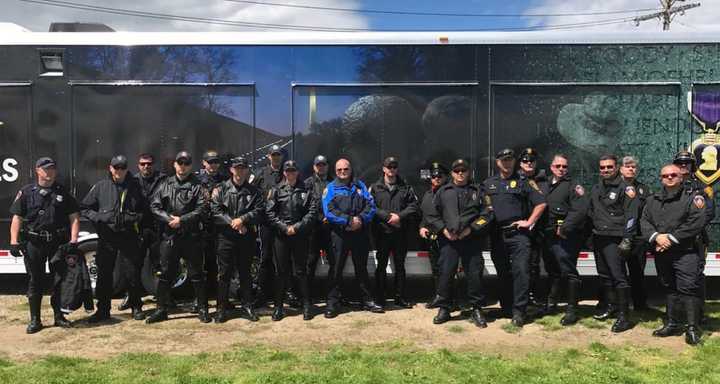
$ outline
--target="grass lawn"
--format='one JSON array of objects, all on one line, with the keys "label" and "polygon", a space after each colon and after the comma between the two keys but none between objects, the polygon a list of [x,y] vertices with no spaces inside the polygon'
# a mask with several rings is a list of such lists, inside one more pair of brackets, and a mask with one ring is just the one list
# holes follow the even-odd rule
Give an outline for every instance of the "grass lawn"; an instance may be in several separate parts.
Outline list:
[{"label": "grass lawn", "polygon": [[52,356],[30,363],[15,363],[0,359],[0,382],[5,383],[307,383],[474,383],[497,382],[549,383],[720,383],[720,338],[710,338],[702,345],[679,354],[661,350],[629,346],[612,349],[600,343],[593,343],[584,348],[531,353],[521,358],[511,358],[474,352],[452,352],[445,349],[430,351],[396,343],[383,344],[370,347],[340,346],[323,351],[293,352],[275,350],[264,347],[243,347],[220,353],[179,356],[152,354],[126,354],[106,360],[93,360]]}]

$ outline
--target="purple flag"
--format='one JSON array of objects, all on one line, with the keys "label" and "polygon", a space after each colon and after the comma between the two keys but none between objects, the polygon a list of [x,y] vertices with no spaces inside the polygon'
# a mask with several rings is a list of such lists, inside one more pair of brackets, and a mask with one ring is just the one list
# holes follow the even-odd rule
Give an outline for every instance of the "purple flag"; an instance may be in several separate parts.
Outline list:
[{"label": "purple flag", "polygon": [[692,113],[700,120],[706,123],[706,128],[715,128],[720,120],[720,91],[710,92],[712,91],[694,91],[692,99]]}]

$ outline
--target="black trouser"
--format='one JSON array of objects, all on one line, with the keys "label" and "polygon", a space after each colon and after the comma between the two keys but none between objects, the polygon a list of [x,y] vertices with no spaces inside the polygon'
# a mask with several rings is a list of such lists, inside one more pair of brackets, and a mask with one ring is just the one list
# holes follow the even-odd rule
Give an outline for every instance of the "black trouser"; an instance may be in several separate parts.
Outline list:
[{"label": "black trouser", "polygon": [[307,273],[308,285],[311,289],[316,273],[316,269],[321,257],[321,251],[325,252],[325,257],[328,262],[329,267],[327,275],[329,279],[334,274],[335,256],[334,258],[331,237],[331,230],[328,224],[318,224],[314,229],[309,240],[309,252],[307,264]]},{"label": "black trouser", "polygon": [[107,231],[99,235],[98,247],[95,259],[97,270],[97,279],[95,293],[97,301],[97,308],[99,312],[109,313],[114,286],[114,271],[116,262],[122,262],[121,272],[122,277],[128,284],[128,301],[131,307],[136,308],[141,307],[142,286],[140,276],[142,261],[139,236],[134,232],[130,231],[114,232]]},{"label": "black trouser", "polygon": [[624,258],[619,254],[618,245],[622,241],[622,237],[616,236],[610,236],[594,235],[593,239],[594,253],[597,271],[603,285],[607,289],[626,289],[630,287],[629,281],[627,275]]},{"label": "black trouser", "polygon": [[631,293],[634,306],[644,306],[646,303],[647,296],[644,284],[645,277],[644,272],[646,264],[646,251],[648,248],[648,243],[640,239],[634,240],[634,242],[631,254],[626,260],[631,288]]},{"label": "black trouser", "polygon": [[467,296],[470,304],[475,308],[479,309],[486,305],[486,297],[485,290],[482,284],[482,278],[484,267],[484,259],[482,253],[482,242],[480,239],[468,238],[462,240],[450,241],[443,237],[438,240],[440,248],[439,266],[440,270],[437,292],[438,298],[437,302],[438,306],[449,310],[452,306],[453,281],[458,268],[459,261],[461,262],[466,280]]},{"label": "black trouser", "polygon": [[577,263],[581,242],[581,235],[573,233],[568,235],[566,239],[561,238],[554,234],[547,234],[545,238],[545,253],[554,258],[555,262],[559,269],[560,273],[560,278],[570,281],[580,281],[580,277],[577,268]]},{"label": "black trouser", "polygon": [[251,231],[244,235],[237,234],[233,230],[233,233],[225,232],[221,232],[217,237],[217,249],[216,251],[218,272],[217,276],[218,286],[217,294],[218,296],[218,307],[221,309],[223,304],[229,303],[229,284],[237,270],[239,280],[240,290],[243,296],[244,305],[251,305],[253,300],[250,271],[252,259],[255,253],[255,233]]},{"label": "black trouser", "polygon": [[204,268],[207,278],[206,278],[208,289],[215,289],[214,285],[217,280],[217,272],[218,274],[216,259],[217,261],[216,251],[217,253],[217,234],[214,228],[206,233],[203,233],[202,245],[204,258]]},{"label": "black trouser", "polygon": [[193,235],[185,234],[183,235],[164,235],[159,246],[159,255],[160,273],[158,291],[158,306],[162,309],[166,309],[170,298],[170,288],[177,276],[179,267],[179,261],[181,257],[185,261],[188,271],[188,276],[194,286],[196,292],[196,296],[202,295],[204,297],[196,297],[200,308],[207,307],[207,298],[205,295],[205,281],[203,267],[204,263],[200,235]]},{"label": "black trouser", "polygon": [[405,262],[407,254],[407,239],[405,235],[405,231],[403,229],[390,233],[385,233],[381,231],[376,231],[374,235],[377,251],[376,255],[377,265],[375,272],[375,284],[376,293],[380,302],[385,301],[386,293],[387,268],[391,252],[393,256],[395,295],[395,297],[404,298],[405,291],[406,277]]},{"label": "black trouser", "polygon": [[440,254],[440,248],[438,239],[434,240],[424,239],[423,242],[425,245],[425,247],[428,251],[430,265],[432,276],[437,279],[440,275],[440,266],[439,262]]},{"label": "black trouser", "polygon": [[[31,240],[24,243],[26,252],[24,255],[23,260],[28,278],[28,286],[27,295],[28,299],[41,298],[45,289],[50,283],[45,272],[45,267],[48,260],[52,258],[62,241],[55,241],[47,242],[40,240]],[[53,289],[51,296],[51,304],[56,313],[60,313],[60,293],[59,289]],[[51,263],[50,265],[51,271],[51,275],[54,279],[55,272]]]},{"label": "black trouser", "polygon": [[702,292],[701,286],[702,282],[702,271],[704,266],[701,255],[696,250],[672,250],[672,248],[666,252],[656,253],[655,259],[655,263],[661,285],[667,290],[668,294],[691,296],[701,298]]},{"label": "black trouser", "polygon": [[495,229],[493,233],[491,244],[491,257],[499,278],[501,287],[499,297],[502,310],[524,313],[528,304],[529,292],[529,274],[530,240],[527,231],[516,231],[506,234],[500,229]]},{"label": "black trouser", "polygon": [[333,228],[331,232],[331,238],[334,256],[336,257],[335,267],[329,282],[329,290],[327,303],[330,307],[336,305],[340,302],[344,267],[349,253],[351,254],[355,274],[355,278],[360,288],[363,301],[368,301],[372,300],[372,296],[367,268],[368,255],[369,249],[369,240],[367,230],[363,229],[356,231],[346,231],[342,228]]},{"label": "black trouser", "polygon": [[269,295],[272,290],[272,284],[275,273],[274,268],[273,248],[274,238],[274,231],[268,225],[263,225],[259,227],[260,247],[260,262],[258,268],[256,279],[257,284],[260,290],[263,295]]},{"label": "black trouser", "polygon": [[[559,280],[561,273],[558,263],[555,257],[546,250],[545,244],[548,240],[549,234],[542,234],[536,233],[531,236],[531,242],[529,268],[530,278],[530,293],[537,299],[545,299],[544,294],[548,292],[554,281]],[[540,272],[540,260],[542,259],[544,268],[547,274],[547,288],[540,293],[541,288],[539,287],[541,279]]]},{"label": "black trouser", "polygon": [[286,287],[286,283],[290,282],[291,275],[294,274],[301,299],[305,302],[309,302],[309,293],[308,282],[306,273],[307,263],[308,243],[309,239],[307,234],[298,234],[291,236],[276,234],[274,244],[274,250],[276,277],[275,282],[275,305],[279,306],[282,305]]}]

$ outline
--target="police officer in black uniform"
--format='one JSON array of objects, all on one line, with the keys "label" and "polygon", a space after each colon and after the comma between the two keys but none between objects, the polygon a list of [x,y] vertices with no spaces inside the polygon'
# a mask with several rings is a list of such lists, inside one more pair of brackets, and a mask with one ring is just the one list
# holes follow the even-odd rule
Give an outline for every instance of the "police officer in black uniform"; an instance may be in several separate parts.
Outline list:
[{"label": "police officer in black uniform", "polygon": [[317,265],[321,258],[321,252],[324,252],[326,261],[329,267],[328,272],[328,276],[333,276],[335,258],[333,254],[330,237],[330,226],[324,215],[320,202],[324,190],[328,183],[333,180],[328,169],[328,161],[326,157],[322,155],[318,155],[314,158],[313,165],[313,175],[304,180],[305,188],[313,192],[318,200],[317,217],[310,236],[309,251],[307,270],[308,287],[312,291],[313,282],[315,277]]},{"label": "police officer in black uniform", "polygon": [[484,328],[488,325],[481,308],[486,304],[485,290],[482,285],[482,277],[484,265],[484,259],[482,255],[483,241],[487,229],[492,220],[492,208],[489,204],[489,199],[483,192],[482,187],[471,182],[470,165],[465,159],[457,159],[452,164],[452,180],[439,188],[433,199],[434,208],[428,218],[431,227],[438,230],[438,241],[440,245],[440,272],[437,305],[439,309],[433,320],[433,324],[443,324],[451,319],[451,291],[452,281],[457,271],[459,261],[461,261],[467,282],[467,297],[473,308],[471,320],[477,327]]},{"label": "police officer in black uniform", "polygon": [[140,224],[146,204],[140,186],[133,177],[128,177],[128,161],[124,155],[116,155],[110,161],[108,177],[98,181],[81,201],[82,216],[92,222],[99,239],[95,259],[97,267],[97,282],[95,292],[97,300],[97,311],[88,318],[88,322],[95,323],[110,319],[110,308],[113,291],[113,277],[116,261],[123,260],[123,276],[128,283],[128,300],[134,320],[143,320],[145,317],[142,311],[142,288],[140,274],[143,259],[140,252]]},{"label": "police officer in black uniform", "polygon": [[496,166],[500,174],[487,178],[484,182],[485,192],[489,196],[495,215],[495,227],[491,236],[491,256],[501,282],[500,302],[504,316],[512,315],[512,324],[519,327],[524,326],[529,294],[529,264],[531,244],[530,239],[530,232],[541,217],[546,207],[545,197],[537,184],[532,180],[522,178],[515,170],[515,155],[512,149],[504,149],[496,154]]},{"label": "police officer in black uniform", "polygon": [[[260,247],[260,261],[256,278],[256,282],[259,292],[256,298],[255,306],[258,307],[265,304],[272,291],[273,283],[273,276],[275,275],[273,255],[273,231],[267,223],[260,226],[259,234],[261,242]],[[269,150],[267,156],[269,163],[258,171],[252,179],[252,183],[259,188],[263,196],[267,196],[270,189],[281,182],[283,177],[282,162],[283,164],[283,149],[278,145],[272,145]]]},{"label": "police officer in black uniform", "polygon": [[405,297],[405,286],[406,282],[405,261],[407,254],[407,235],[408,229],[418,212],[418,200],[412,186],[408,185],[398,173],[399,162],[396,157],[390,156],[383,160],[383,177],[370,186],[370,192],[374,198],[377,209],[373,221],[372,232],[377,250],[376,256],[377,266],[375,273],[376,293],[376,303],[381,306],[385,306],[387,274],[386,270],[391,252],[393,256],[395,290],[394,305],[404,308],[411,308]]},{"label": "police officer in black uniform", "polygon": [[[653,336],[664,337],[682,334],[685,330],[685,339],[688,344],[695,345],[701,342],[702,331],[699,325],[701,308],[703,299],[701,288],[702,281],[701,272],[704,266],[704,255],[695,238],[701,236],[705,226],[707,205],[704,196],[694,191],[684,189],[681,172],[677,166],[672,164],[663,167],[660,174],[663,189],[649,198],[642,216],[641,224],[643,237],[650,245],[655,255],[655,262],[661,283],[666,290],[667,308],[667,318],[663,327],[654,331]],[[687,327],[681,326],[681,315],[683,307],[687,320]]]},{"label": "police officer in black uniform", "polygon": [[298,180],[298,170],[297,163],[293,160],[287,160],[283,166],[284,180],[269,190],[266,206],[266,212],[269,224],[275,231],[274,249],[276,277],[275,284],[274,311],[272,317],[272,321],[279,321],[284,317],[283,300],[285,293],[285,285],[291,278],[290,269],[292,269],[303,304],[303,320],[311,320],[313,315],[306,273],[309,236],[317,216],[318,200],[314,193]]},{"label": "police officer in black uniform", "polygon": [[[545,251],[545,225],[547,221],[547,209],[531,232],[530,281],[529,304],[547,311],[554,312],[557,308],[557,302],[560,291],[560,269],[555,258]],[[546,196],[549,190],[549,183],[545,170],[537,170],[537,164],[538,152],[532,148],[526,148],[520,153],[518,174],[523,178],[534,181]],[[540,287],[540,262],[541,258],[547,275],[547,284],[544,290]]]},{"label": "police officer in black uniform", "polygon": [[146,320],[147,324],[167,320],[171,285],[177,276],[180,257],[185,260],[188,270],[188,275],[193,285],[198,307],[198,317],[203,324],[211,321],[208,311],[208,301],[204,277],[200,225],[206,215],[208,207],[202,185],[191,171],[192,158],[189,152],[181,151],[176,155],[174,164],[175,174],[162,181],[153,197],[151,204],[151,210],[161,225],[160,262],[161,267],[156,295],[158,307]]},{"label": "police officer in black uniform", "polygon": [[252,307],[253,300],[251,285],[250,267],[255,251],[256,228],[264,219],[265,200],[263,196],[257,187],[249,183],[250,174],[248,161],[241,156],[230,159],[230,166],[231,178],[219,184],[213,189],[211,206],[214,222],[217,227],[217,254],[218,278],[216,323],[222,323],[228,320],[229,294],[230,282],[236,269],[239,276],[240,287],[243,294],[243,312],[250,321],[259,321]]},{"label": "police officer in black uniform", "polygon": [[617,157],[613,155],[604,155],[599,159],[600,182],[593,186],[590,196],[588,215],[592,221],[593,243],[597,271],[605,290],[605,298],[608,304],[600,309],[594,318],[600,320],[604,320],[616,315],[617,319],[611,328],[612,332],[623,332],[633,327],[628,316],[628,304],[630,285],[625,266],[625,257],[629,256],[632,249],[633,240],[637,233],[637,227],[639,223],[638,200],[636,188],[625,183],[618,172]]},{"label": "police officer in black uniform", "polygon": [[560,323],[565,326],[575,324],[578,320],[578,298],[580,291],[581,281],[577,266],[577,261],[580,248],[583,243],[583,231],[587,209],[588,198],[582,185],[574,183],[569,175],[569,160],[565,154],[555,154],[550,165],[551,175],[548,180],[548,190],[546,194],[547,207],[546,220],[544,227],[544,251],[548,256],[553,257],[560,270],[560,278],[567,283],[567,305],[565,315],[561,318]]},{"label": "police officer in black uniform", "polygon": [[[12,216],[10,231],[10,252],[15,257],[23,257],[25,268],[29,278],[27,294],[30,312],[30,321],[26,330],[28,334],[36,333],[43,328],[41,317],[41,304],[43,291],[46,283],[45,268],[47,262],[61,246],[71,250],[76,247],[80,225],[80,210],[76,199],[56,180],[57,174],[56,162],[50,157],[40,157],[35,164],[36,182],[25,186],[18,192],[9,210]],[[72,324],[66,319],[60,309],[60,293],[56,288],[51,295],[51,303],[54,313],[54,325],[69,328]]]},{"label": "police officer in black uniform", "polygon": [[440,249],[438,239],[442,228],[437,228],[430,222],[429,218],[435,210],[433,201],[436,193],[447,181],[448,175],[448,171],[446,167],[437,162],[433,162],[430,171],[430,188],[423,195],[420,201],[419,206],[422,217],[419,226],[419,235],[423,240],[425,249],[428,249],[430,265],[433,278],[433,289],[434,295],[431,301],[426,304],[427,309],[437,308],[440,298],[438,294],[439,285],[440,267],[439,263]]},{"label": "police officer in black uniform", "polygon": [[[647,309],[647,295],[645,287],[645,279],[644,272],[646,264],[646,253],[648,249],[647,241],[643,239],[638,225],[638,231],[636,236],[633,240],[633,246],[631,251],[626,260],[631,288],[631,294],[634,310]],[[634,187],[637,195],[638,203],[638,212],[642,212],[646,199],[651,193],[649,187],[637,180],[638,166],[638,162],[636,158],[632,156],[624,156],[621,161],[620,172],[624,182],[629,185]]]}]

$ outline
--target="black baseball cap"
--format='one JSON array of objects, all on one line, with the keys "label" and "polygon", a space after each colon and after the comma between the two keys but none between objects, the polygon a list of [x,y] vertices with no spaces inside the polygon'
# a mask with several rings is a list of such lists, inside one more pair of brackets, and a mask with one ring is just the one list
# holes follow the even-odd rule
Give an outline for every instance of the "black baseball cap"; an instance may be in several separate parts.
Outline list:
[{"label": "black baseball cap", "polygon": [[178,152],[175,158],[175,161],[183,160],[189,163],[192,163],[192,158],[191,154],[187,151],[182,151]]},{"label": "black baseball cap", "polygon": [[532,148],[525,148],[521,153],[519,158],[520,160],[531,161],[535,161],[537,157],[538,156],[537,151]]},{"label": "black baseball cap", "polygon": [[56,161],[49,157],[41,157],[36,161],[35,166],[37,168],[47,168],[51,167],[56,166]]},{"label": "black baseball cap", "polygon": [[449,174],[447,168],[438,162],[433,162],[431,165],[431,176],[445,175]]},{"label": "black baseball cap", "polygon": [[213,161],[219,160],[219,154],[214,150],[207,150],[203,155],[203,160],[208,162]]},{"label": "black baseball cap", "polygon": [[245,157],[241,156],[236,156],[238,157],[235,157],[230,160],[230,164],[233,168],[238,166],[247,168],[249,167],[249,163]]},{"label": "black baseball cap", "polygon": [[120,166],[123,167],[127,167],[128,163],[127,157],[123,155],[120,154],[113,157],[110,162],[110,165],[114,167]]},{"label": "black baseball cap", "polygon": [[674,165],[675,164],[684,164],[693,163],[697,162],[695,157],[691,152],[687,151],[679,151],[675,156],[673,160]]},{"label": "black baseball cap", "polygon": [[506,148],[499,151],[496,155],[496,159],[500,159],[501,160],[511,158],[515,159],[515,154],[513,150],[508,148]]},{"label": "black baseball cap", "polygon": [[268,152],[270,155],[275,154],[283,154],[282,149],[279,145],[275,144],[271,146]]},{"label": "black baseball cap", "polygon": [[386,167],[393,165],[398,166],[399,164],[399,162],[397,158],[393,156],[388,156],[390,157],[386,157],[383,162],[383,166]]},{"label": "black baseball cap", "polygon": [[316,165],[322,163],[328,164],[328,161],[326,157],[322,155],[317,155],[314,159],[313,164]]},{"label": "black baseball cap", "polygon": [[452,170],[455,170],[461,168],[469,169],[470,168],[470,164],[465,160],[461,158],[459,159],[454,160],[451,166]]},{"label": "black baseball cap", "polygon": [[284,162],[283,169],[287,171],[294,170],[298,170],[297,164],[295,160],[288,160]]}]

